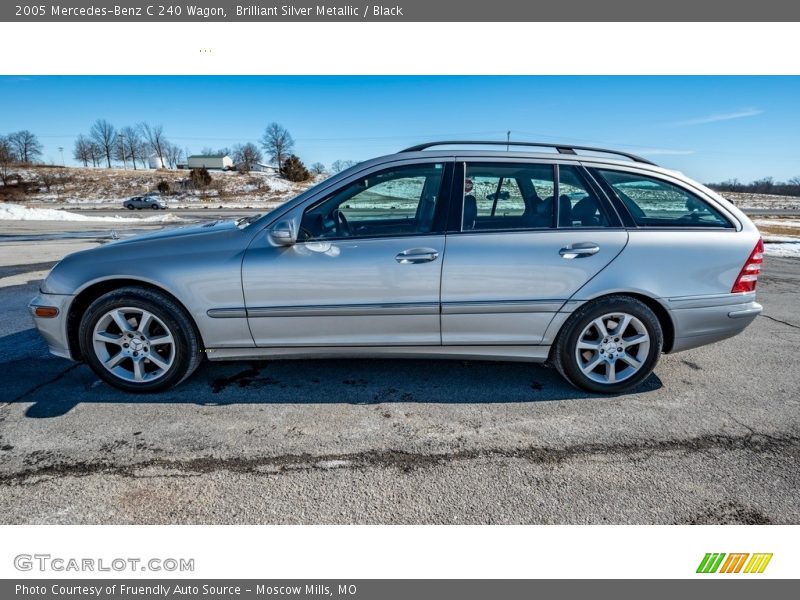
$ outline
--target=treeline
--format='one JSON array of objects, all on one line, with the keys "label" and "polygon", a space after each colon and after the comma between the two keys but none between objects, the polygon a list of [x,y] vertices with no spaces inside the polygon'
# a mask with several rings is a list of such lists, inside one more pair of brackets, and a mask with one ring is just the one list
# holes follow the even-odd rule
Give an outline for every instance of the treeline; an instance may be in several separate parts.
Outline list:
[{"label": "treeline", "polygon": [[[118,127],[105,119],[97,119],[86,132],[76,137],[72,150],[72,157],[85,167],[103,167],[122,166],[126,168],[175,168],[188,161],[188,150],[169,140],[162,125],[155,125],[144,122]],[[248,142],[214,150],[205,146],[200,152],[204,155],[226,155],[231,157],[237,170],[246,173],[259,167],[266,157],[284,177],[292,181],[304,181],[315,175],[341,172],[357,163],[350,160],[335,160],[328,170],[323,163],[316,162],[307,167],[294,152],[295,142],[289,131],[278,123],[274,122],[267,125],[258,143]],[[0,135],[0,180],[5,185],[13,173],[13,167],[40,163],[44,148],[36,135],[26,129],[6,135]],[[59,148],[63,159],[64,148]]]},{"label": "treeline", "polygon": [[[90,164],[94,167],[104,166],[108,168],[112,168],[112,162],[121,163],[126,168],[130,165],[134,170],[138,167],[175,168],[184,158],[183,150],[176,144],[171,143],[167,138],[162,125],[153,125],[146,123],[125,126],[118,129],[106,119],[98,119],[92,125],[88,133],[79,135],[74,144],[73,151],[73,158],[87,168]],[[155,160],[155,165],[151,165],[151,160]]]},{"label": "treeline", "polygon": [[800,196],[800,176],[792,178],[785,182],[775,182],[772,177],[766,177],[747,183],[740,182],[736,179],[726,181],[719,183],[706,184],[712,189],[719,192],[735,192],[759,194],[766,194],[792,196]]}]

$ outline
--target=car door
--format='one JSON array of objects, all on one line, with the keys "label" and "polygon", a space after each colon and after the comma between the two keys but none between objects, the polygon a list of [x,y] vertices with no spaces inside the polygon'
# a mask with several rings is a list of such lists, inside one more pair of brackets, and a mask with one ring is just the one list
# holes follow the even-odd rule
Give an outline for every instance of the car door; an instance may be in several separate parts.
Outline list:
[{"label": "car door", "polygon": [[442,262],[445,251],[445,222],[452,164],[439,159],[385,168],[355,175],[321,199],[312,199],[288,218],[298,230],[296,243],[282,247],[271,243],[269,230],[257,235],[243,259],[242,277],[248,320],[257,346],[325,346],[440,345],[439,297]]},{"label": "car door", "polygon": [[578,165],[546,162],[458,159],[454,189],[461,183],[463,192],[453,194],[463,202],[459,222],[450,226],[442,277],[442,340],[445,345],[478,344],[542,344],[548,326],[566,301],[619,254],[627,243],[628,236],[611,207]]}]

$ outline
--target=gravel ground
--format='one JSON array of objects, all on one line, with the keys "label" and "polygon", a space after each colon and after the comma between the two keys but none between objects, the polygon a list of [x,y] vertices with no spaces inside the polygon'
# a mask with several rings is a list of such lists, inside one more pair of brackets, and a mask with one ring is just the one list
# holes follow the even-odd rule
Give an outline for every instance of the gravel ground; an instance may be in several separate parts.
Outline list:
[{"label": "gravel ground", "polygon": [[27,224],[32,229],[0,240],[0,523],[793,523],[800,523],[800,374],[798,370],[800,259],[767,258],[758,294],[766,312],[742,336],[715,345],[663,358],[653,375],[635,392],[614,397],[592,396],[572,389],[549,368],[518,363],[357,360],[205,364],[187,383],[172,392],[151,396],[126,395],[103,384],[87,367],[49,356],[23,307],[58,254],[98,242],[91,238],[23,241],[44,224]]}]

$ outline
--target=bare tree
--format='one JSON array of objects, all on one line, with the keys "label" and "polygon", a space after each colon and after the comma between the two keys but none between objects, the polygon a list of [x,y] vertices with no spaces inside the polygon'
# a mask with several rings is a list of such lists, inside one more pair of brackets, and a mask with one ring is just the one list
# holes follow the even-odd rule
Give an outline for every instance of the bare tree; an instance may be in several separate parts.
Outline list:
[{"label": "bare tree", "polygon": [[315,162],[310,166],[310,170],[312,174],[316,175],[320,175],[326,173],[326,169],[325,165],[319,162]]},{"label": "bare tree", "polygon": [[0,179],[3,183],[6,186],[11,175],[11,169],[16,162],[16,158],[13,147],[7,138],[0,136]]},{"label": "bare tree", "polygon": [[146,123],[140,123],[139,128],[150,151],[158,157],[159,161],[162,165],[167,163],[166,154],[167,147],[169,143],[163,132],[163,127],[159,125],[152,126]]},{"label": "bare tree", "polygon": [[248,142],[248,143],[236,145],[233,150],[233,159],[237,169],[241,172],[250,172],[252,168],[263,160],[262,153],[255,144]]},{"label": "bare tree", "polygon": [[267,153],[272,161],[280,168],[281,168],[285,160],[291,153],[294,147],[294,141],[288,130],[280,124],[273,122],[268,125],[260,141],[263,148]]},{"label": "bare tree", "polygon": [[110,123],[104,119],[97,119],[90,129],[90,137],[100,150],[102,154],[106,159],[108,168],[111,168],[111,161],[116,151],[117,141],[117,136],[115,127]]},{"label": "bare tree", "polygon": [[183,158],[183,151],[177,144],[167,143],[165,149],[166,158],[168,166],[173,169],[177,167],[177,164],[181,162]]},{"label": "bare tree", "polygon": [[338,173],[351,167],[358,163],[354,161],[350,160],[336,160],[331,164],[331,169],[334,173]]},{"label": "bare tree", "polygon": [[88,163],[92,160],[92,142],[85,136],[81,133],[75,141],[73,152],[74,159],[82,163],[84,167],[88,167]]},{"label": "bare tree", "polygon": [[91,141],[89,148],[89,153],[92,161],[93,167],[98,167],[103,157],[103,153],[101,148],[95,143]]},{"label": "bare tree", "polygon": [[42,155],[42,146],[38,139],[34,134],[27,130],[23,130],[10,134],[7,139],[13,149],[18,160],[23,163],[30,163]]},{"label": "bare tree", "polygon": [[146,158],[146,145],[138,128],[131,126],[126,126],[119,130],[118,135],[120,142],[118,145],[118,153],[117,160],[121,160],[126,161],[130,159],[135,171],[137,160],[143,163]]}]

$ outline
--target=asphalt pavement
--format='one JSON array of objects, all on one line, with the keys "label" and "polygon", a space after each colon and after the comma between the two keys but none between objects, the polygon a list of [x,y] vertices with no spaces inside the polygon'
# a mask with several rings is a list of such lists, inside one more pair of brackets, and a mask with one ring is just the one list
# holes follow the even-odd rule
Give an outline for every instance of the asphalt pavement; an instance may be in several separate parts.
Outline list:
[{"label": "asphalt pavement", "polygon": [[663,358],[653,375],[632,393],[610,397],[586,394],[570,387],[551,369],[531,364],[452,361],[349,360],[206,363],[181,387],[158,395],[127,395],[101,382],[88,367],[49,356],[24,307],[46,271],[62,252],[99,243],[103,235],[24,241],[36,228],[0,244],[0,523],[582,523],[800,523],[800,371],[797,358],[800,347],[800,259],[767,258],[757,294],[766,311],[744,334],[718,344]]}]

